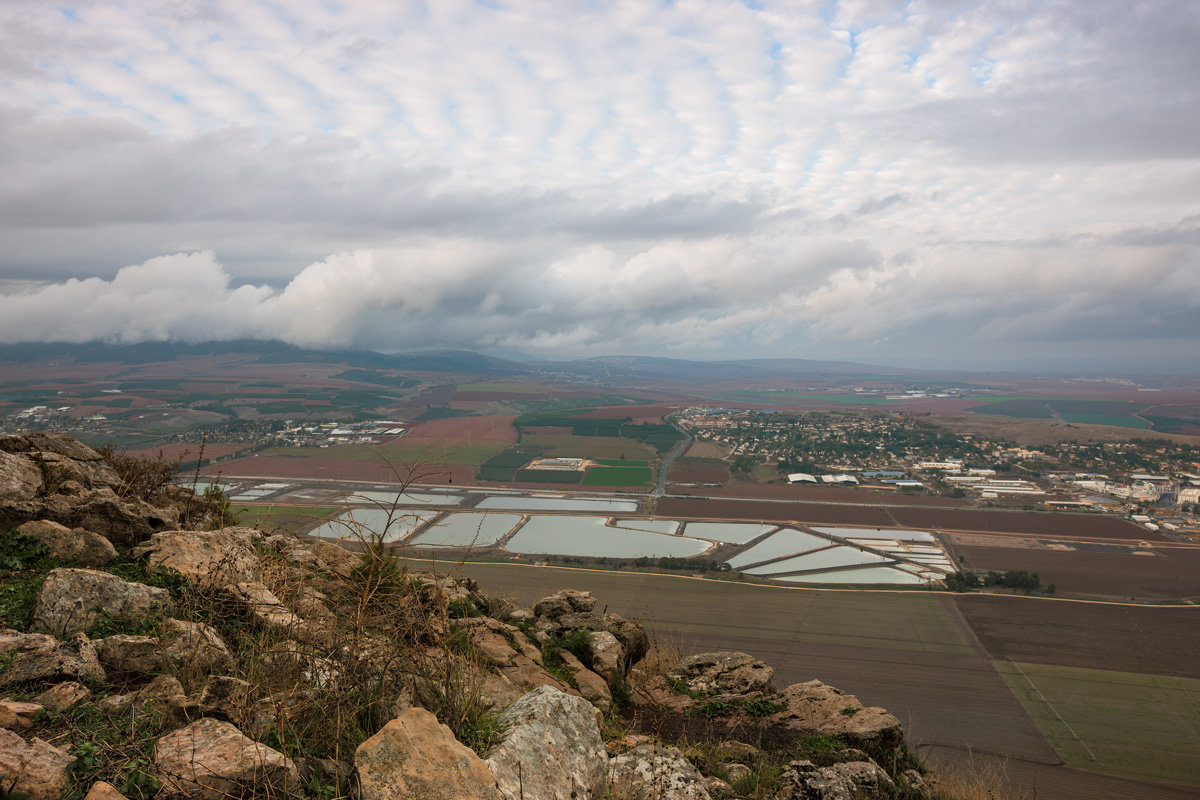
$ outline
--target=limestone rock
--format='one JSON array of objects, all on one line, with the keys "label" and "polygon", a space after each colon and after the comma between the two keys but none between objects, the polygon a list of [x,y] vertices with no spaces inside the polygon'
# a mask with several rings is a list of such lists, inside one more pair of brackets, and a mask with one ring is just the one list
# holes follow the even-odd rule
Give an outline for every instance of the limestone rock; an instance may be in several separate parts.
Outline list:
[{"label": "limestone rock", "polygon": [[287,676],[301,681],[305,684],[321,688],[332,685],[342,673],[341,667],[334,660],[323,657],[311,646],[288,640],[273,645],[264,655],[264,663],[275,677]]},{"label": "limestone rock", "polygon": [[304,621],[293,612],[266,586],[259,582],[250,581],[236,583],[226,587],[229,596],[236,602],[243,612],[247,614],[263,629],[277,633],[292,634],[299,630]]},{"label": "limestone rock", "polygon": [[145,636],[118,634],[93,641],[102,666],[108,674],[145,675],[158,671],[163,665],[164,659],[159,647],[158,639]]},{"label": "limestone rock", "polygon": [[711,800],[703,777],[677,748],[658,745],[646,744],[635,748],[612,759],[607,797],[613,800]]},{"label": "limestone rock", "polygon": [[501,800],[495,778],[481,759],[471,750],[456,740],[448,727],[439,723],[431,712],[415,707],[407,710],[358,747],[353,758],[358,775],[360,800],[405,800],[409,798],[426,798],[430,800]]},{"label": "limestone rock", "polygon": [[565,693],[575,694],[574,690],[564,684],[545,670],[540,661],[536,661],[524,655],[514,655],[511,665],[500,667],[501,674],[508,680],[515,685],[529,689],[541,687],[550,687]]},{"label": "limestone rock", "polygon": [[110,490],[83,492],[64,508],[47,502],[44,518],[51,519],[72,527],[80,527],[103,536],[115,545],[128,546],[141,542],[152,534],[179,522],[172,510],[157,507],[140,500],[131,498],[118,498]]},{"label": "limestone rock", "polygon": [[43,480],[41,472],[33,461],[25,457],[0,451],[0,500],[8,502],[20,500],[29,500],[35,498],[43,488]]},{"label": "limestone rock", "polygon": [[33,614],[33,625],[39,630],[60,635],[73,632],[90,630],[104,615],[141,618],[156,610],[170,611],[173,607],[169,592],[164,589],[128,582],[115,575],[88,569],[55,569],[49,573],[35,603]]},{"label": "limestone rock", "polygon": [[154,751],[154,773],[161,783],[159,798],[187,798],[191,800],[223,800],[229,797],[276,794],[299,787],[299,776],[294,763],[280,752],[246,737],[231,724],[210,718],[204,718],[166,735],[157,740]]},{"label": "limestone rock", "polygon": [[[459,619],[456,624],[459,629],[465,631],[479,651],[485,655],[492,664],[499,667],[510,666],[517,655],[525,654],[540,664],[541,658],[540,652],[524,640],[524,635],[519,629],[489,617],[476,617]],[[528,650],[521,648],[522,644],[528,645]]]},{"label": "limestone rock", "polygon": [[253,538],[255,531],[251,528],[233,527],[212,531],[186,531],[180,530],[164,531],[151,535],[149,540],[135,549],[135,554],[147,558],[147,575],[159,566],[175,569],[188,578],[202,585],[219,585],[254,581],[258,579],[261,568],[259,559],[253,548]]},{"label": "limestone rock", "polygon": [[626,656],[627,667],[637,663],[645,657],[649,650],[649,638],[643,625],[639,622],[627,619],[615,613],[605,613],[601,620],[605,630],[614,635],[621,644]]},{"label": "limestone rock", "polygon": [[125,796],[120,793],[117,789],[110,784],[104,781],[96,781],[89,790],[84,800],[126,800]]},{"label": "limestone rock", "polygon": [[0,728],[11,729],[26,729],[32,726],[34,719],[38,712],[43,711],[43,707],[38,703],[19,701],[6,698],[0,700]]},{"label": "limestone rock", "polygon": [[563,651],[560,655],[563,665],[571,675],[581,695],[604,714],[611,708],[612,700],[611,693],[605,679],[583,665],[576,656],[568,651]]},{"label": "limestone rock", "polygon": [[590,592],[566,589],[543,598],[536,603],[532,611],[536,616],[554,618],[570,612],[590,612],[594,609],[596,601]]},{"label": "limestone rock", "polygon": [[673,677],[684,681],[692,691],[704,693],[715,693],[739,695],[771,690],[775,669],[745,653],[736,651],[719,651],[700,654],[685,658],[668,673]]},{"label": "limestone rock", "polygon": [[212,676],[204,686],[198,700],[200,712],[205,715],[227,720],[235,724],[248,718],[255,703],[254,687],[246,680],[225,676]]},{"label": "limestone rock", "polygon": [[602,791],[608,769],[607,756],[600,734],[595,709],[586,701],[550,687],[541,687],[530,692],[507,708],[497,720],[505,729],[502,740],[490,752],[487,762],[506,800],[567,800],[571,798],[588,798]]},{"label": "limestone rock", "polygon": [[36,737],[27,742],[11,731],[0,729],[0,786],[7,795],[23,796],[28,800],[58,800],[66,786],[69,767],[75,760],[59,749]]},{"label": "limestone rock", "polygon": [[760,753],[759,748],[743,742],[734,740],[721,741],[717,748],[718,754],[725,758],[734,759],[752,759]]},{"label": "limestone rock", "polygon": [[615,636],[607,631],[594,631],[592,635],[592,669],[602,677],[610,687],[615,687],[623,680],[627,670],[627,662],[624,649]]},{"label": "limestone rock", "polygon": [[67,681],[56,685],[36,696],[33,701],[40,704],[49,711],[56,712],[67,710],[91,698],[92,693],[87,687],[76,681]]},{"label": "limestone rock", "polygon": [[8,662],[0,670],[0,686],[68,679],[83,681],[103,681],[106,675],[98,660],[94,645],[84,634],[78,634],[62,642],[46,634],[24,634],[10,630],[2,630],[0,634],[0,663]]},{"label": "limestone rock", "polygon": [[781,777],[781,789],[776,796],[780,800],[856,800],[860,798],[877,796],[886,792],[889,797],[895,790],[895,785],[885,771],[872,761],[846,762],[818,768],[809,761],[792,761]]},{"label": "limestone rock", "polygon": [[61,524],[47,520],[26,522],[17,529],[17,533],[37,539],[47,546],[49,556],[60,561],[74,562],[86,567],[103,566],[117,557],[117,551],[109,541],[100,535],[78,528],[72,530]]},{"label": "limestone rock", "polygon": [[804,732],[841,736],[852,741],[892,744],[898,743],[902,737],[902,726],[897,718],[880,707],[864,707],[857,697],[842,692],[817,680],[788,686],[775,698],[786,705],[785,710],[768,718],[768,722]]},{"label": "limestone rock", "polygon": [[76,483],[79,488],[100,489],[115,489],[121,485],[121,479],[109,465],[102,461],[79,460],[62,454],[50,451],[31,452],[26,454],[42,470],[44,481],[48,476],[51,483],[58,486],[58,492],[65,492],[67,483]]},{"label": "limestone rock", "polygon": [[218,632],[207,624],[175,619],[167,619],[164,624],[164,633],[160,640],[160,645],[165,656],[175,663],[187,669],[202,672],[226,672],[233,669],[235,661],[233,654]]},{"label": "limestone rock", "polygon": [[97,451],[66,435],[42,432],[31,432],[18,435],[0,436],[0,451],[8,453],[53,453],[79,462],[102,462],[103,458]]}]

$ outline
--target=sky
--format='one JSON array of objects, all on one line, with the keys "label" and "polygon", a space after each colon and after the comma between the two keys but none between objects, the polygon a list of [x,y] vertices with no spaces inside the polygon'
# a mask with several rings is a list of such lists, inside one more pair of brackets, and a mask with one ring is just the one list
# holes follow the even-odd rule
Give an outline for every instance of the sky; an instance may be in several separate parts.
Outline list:
[{"label": "sky", "polygon": [[1195,0],[847,0],[630,2],[405,0],[4,0],[0,5],[0,342],[278,339],[304,347],[400,351],[443,347],[550,357],[634,354],[697,358],[800,357],[940,367],[1016,368],[1045,366],[1200,371],[1200,3]]}]

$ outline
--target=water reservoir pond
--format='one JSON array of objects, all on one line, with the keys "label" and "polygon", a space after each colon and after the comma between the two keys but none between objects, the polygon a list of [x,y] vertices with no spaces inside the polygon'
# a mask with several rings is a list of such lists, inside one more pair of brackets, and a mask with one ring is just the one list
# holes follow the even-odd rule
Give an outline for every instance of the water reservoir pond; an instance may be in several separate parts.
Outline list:
[{"label": "water reservoir pond", "polygon": [[628,530],[633,530],[672,535],[678,532],[680,526],[680,522],[673,520],[624,519],[626,520],[613,520],[613,526]]},{"label": "water reservoir pond", "polygon": [[637,502],[632,500],[586,499],[579,498],[571,499],[564,498],[560,499],[529,497],[506,497],[488,497],[478,503],[475,507],[480,509],[499,510],[539,510],[601,512],[632,512],[637,510]]},{"label": "water reservoir pond", "polygon": [[705,522],[688,522],[684,531],[685,535],[730,544],[744,544],[772,530],[778,526],[757,524],[739,523]]},{"label": "water reservoir pond", "polygon": [[849,547],[835,547],[775,562],[760,567],[743,570],[748,574],[759,575],[769,575],[787,572],[855,566],[860,565],[885,563],[890,560],[872,553],[868,553]]},{"label": "water reservoir pond", "polygon": [[903,585],[920,585],[927,582],[920,577],[897,569],[885,567],[876,567],[854,570],[845,570],[811,575],[773,578],[775,580],[795,583],[828,584],[880,584]]},{"label": "water reservoir pond", "polygon": [[578,556],[627,558],[669,556],[691,556],[700,554],[710,547],[710,543],[694,539],[636,530],[607,527],[607,517],[555,516],[531,517],[504,547],[509,551],[520,554],[549,554]]},{"label": "water reservoir pond", "polygon": [[377,508],[359,508],[345,512],[334,520],[322,524],[308,534],[324,538],[344,538],[366,540],[382,534],[385,542],[395,542],[405,537],[437,515],[437,511],[399,511],[391,516],[390,525],[387,512]]},{"label": "water reservoir pond", "polygon": [[409,543],[420,547],[481,547],[494,544],[512,529],[521,520],[521,515],[509,513],[491,513],[464,512],[450,514],[444,519],[424,530]]},{"label": "water reservoir pond", "polygon": [[750,564],[774,558],[778,558],[819,548],[832,546],[833,542],[811,534],[789,529],[784,529],[772,535],[757,545],[729,560],[730,567],[737,569],[743,565]]}]

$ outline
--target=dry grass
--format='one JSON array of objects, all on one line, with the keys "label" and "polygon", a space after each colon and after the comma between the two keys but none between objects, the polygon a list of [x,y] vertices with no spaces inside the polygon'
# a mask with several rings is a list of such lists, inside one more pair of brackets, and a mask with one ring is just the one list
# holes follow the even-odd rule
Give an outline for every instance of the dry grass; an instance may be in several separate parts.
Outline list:
[{"label": "dry grass", "polygon": [[993,759],[983,759],[972,754],[965,765],[940,765],[930,767],[929,777],[936,791],[936,796],[942,800],[1031,800],[1032,796],[1015,788],[1009,778],[1004,763]]}]

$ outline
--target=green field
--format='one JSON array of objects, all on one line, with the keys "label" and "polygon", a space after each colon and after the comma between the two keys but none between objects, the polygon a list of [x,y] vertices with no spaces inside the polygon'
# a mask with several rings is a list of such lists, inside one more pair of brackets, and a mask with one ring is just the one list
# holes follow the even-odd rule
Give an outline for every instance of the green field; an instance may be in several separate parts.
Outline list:
[{"label": "green field", "polygon": [[402,465],[433,463],[452,465],[475,465],[509,446],[504,442],[449,440],[435,445],[414,445],[401,442],[382,445],[342,445],[326,448],[307,448],[300,450],[293,448],[270,448],[263,451],[263,455],[331,460],[372,461]]},{"label": "green field", "polygon": [[647,467],[625,467],[597,466],[589,469],[583,481],[583,485],[616,486],[644,486],[650,482],[652,475],[651,470]]},{"label": "green field", "polygon": [[529,384],[517,383],[498,383],[476,382],[460,384],[456,387],[456,392],[503,392],[517,394],[527,394],[531,395],[546,394],[547,390],[543,387]]},{"label": "green field", "polygon": [[584,475],[578,471],[523,469],[516,472],[515,480],[519,482],[529,482],[563,484],[578,484]]},{"label": "green field", "polygon": [[259,528],[264,531],[273,531],[280,528],[295,532],[305,529],[319,519],[341,510],[333,507],[296,506],[284,505],[234,505],[232,511],[239,519],[241,525]]},{"label": "green field", "polygon": [[1200,680],[1023,663],[997,662],[997,669],[1040,729],[1068,764],[1079,768],[1140,778],[1172,780],[1200,784]]},{"label": "green field", "polygon": [[1151,423],[1143,419],[1127,415],[1095,413],[1065,413],[1060,415],[1063,420],[1069,423],[1103,425],[1139,429],[1148,429],[1152,427]]},{"label": "green field", "polygon": [[597,463],[604,466],[625,467],[644,467],[648,466],[648,462],[644,460],[607,459],[596,459]]},{"label": "green field", "polygon": [[654,457],[653,451],[645,445],[629,440],[606,437],[576,436],[569,434],[555,434],[532,432],[522,432],[520,447],[543,447],[543,454],[550,457],[573,457],[619,461],[624,457],[649,463]]}]

